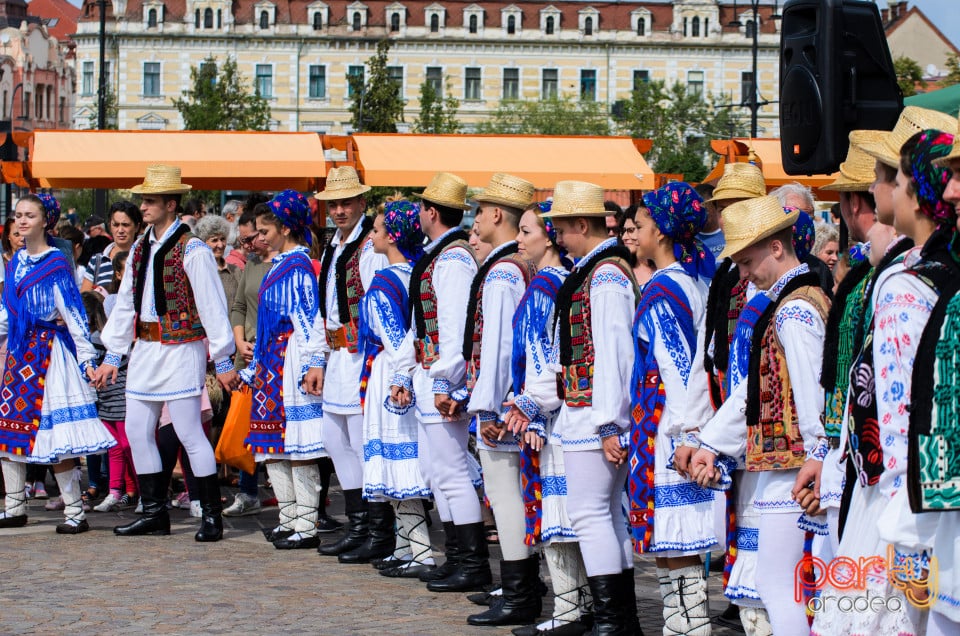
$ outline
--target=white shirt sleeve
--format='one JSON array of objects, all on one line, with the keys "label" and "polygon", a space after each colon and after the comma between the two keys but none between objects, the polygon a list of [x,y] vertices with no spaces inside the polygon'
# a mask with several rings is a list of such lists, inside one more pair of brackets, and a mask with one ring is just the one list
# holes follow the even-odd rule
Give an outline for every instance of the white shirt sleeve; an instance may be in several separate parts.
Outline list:
[{"label": "white shirt sleeve", "polygon": [[[133,271],[133,252],[137,242],[132,249],[125,265],[124,274],[116,298],[116,302],[106,324],[101,332],[101,341],[111,356],[123,356],[128,355],[135,336],[137,310],[134,306],[133,284],[135,275]],[[216,268],[212,271],[216,277]],[[138,242],[146,239],[141,237]]]},{"label": "white shirt sleeve", "polygon": [[705,370],[704,365],[705,348],[704,343],[706,331],[702,324],[697,334],[696,350],[687,383],[687,397],[682,416],[682,432],[690,432],[700,429],[713,415],[714,411],[711,399],[709,385],[709,376]]},{"label": "white shirt sleeve", "polygon": [[747,397],[747,380],[738,384],[709,421],[702,427],[699,435],[701,446],[719,454],[725,455],[740,460],[745,454],[746,450],[747,430],[745,413]]},{"label": "white shirt sleeve", "polygon": [[192,287],[198,313],[209,343],[210,358],[216,363],[218,372],[222,369],[233,368],[230,358],[235,352],[236,348],[230,323],[225,294],[217,272],[216,262],[211,250],[204,242],[194,238],[188,242],[184,251],[183,266]]},{"label": "white shirt sleeve", "polygon": [[97,356],[96,352],[89,339],[89,326],[84,317],[85,315],[82,311],[82,307],[69,307],[59,286],[54,286],[53,291],[56,310],[65,324],[75,345],[77,354],[77,360],[79,364],[94,361]]},{"label": "white shirt sleeve", "polygon": [[322,366],[322,347],[326,345],[324,334],[321,328],[321,323],[315,319],[319,314],[319,309],[312,320],[307,311],[308,307],[317,307],[318,300],[318,289],[317,282],[312,273],[296,270],[295,275],[297,280],[294,286],[294,304],[291,308],[291,319],[300,357],[299,361],[301,372],[308,368]]},{"label": "white shirt sleeve", "polygon": [[805,451],[810,454],[825,435],[823,421],[823,390],[819,383],[822,366],[823,344],[825,333],[825,324],[819,314],[807,301],[793,300],[779,306],[774,317],[777,336],[782,344],[797,412],[798,423]]},{"label": "white shirt sleeve", "polygon": [[463,336],[470,291],[470,283],[477,272],[477,265],[472,255],[462,248],[456,247],[447,250],[437,258],[432,279],[437,301],[437,318],[439,334],[439,358],[431,366],[427,374],[434,380],[434,393],[446,393],[463,386],[466,372],[466,365],[462,355]]},{"label": "white shirt sleeve", "polygon": [[600,427],[606,424],[615,424],[623,433],[631,427],[629,386],[634,359],[634,350],[631,331],[635,309],[636,299],[632,283],[622,271],[614,265],[604,264],[596,269],[592,276],[590,295],[591,311],[590,319],[595,355],[591,417],[596,433],[600,433]]}]

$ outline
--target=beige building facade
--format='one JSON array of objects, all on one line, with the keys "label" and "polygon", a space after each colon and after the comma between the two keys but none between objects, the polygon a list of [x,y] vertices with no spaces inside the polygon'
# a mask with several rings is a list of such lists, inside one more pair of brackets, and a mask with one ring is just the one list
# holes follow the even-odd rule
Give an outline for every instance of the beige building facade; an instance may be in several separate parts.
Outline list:
[{"label": "beige building facade", "polygon": [[[219,62],[233,56],[245,78],[269,100],[275,130],[351,133],[348,75],[364,73],[380,39],[390,38],[389,64],[391,75],[400,81],[406,106],[401,131],[408,130],[418,115],[420,86],[428,81],[460,100],[459,117],[466,132],[491,115],[503,99],[537,100],[557,95],[598,101],[608,106],[628,98],[636,83],[653,80],[684,83],[690,91],[721,95],[748,122],[750,110],[738,106],[750,97],[752,30],[758,22],[747,2],[728,0],[625,1],[614,4],[573,1],[496,3],[455,1],[293,0],[280,4],[267,0],[115,0],[107,15],[107,77],[119,104],[118,128],[180,130],[183,122],[171,103],[188,87],[190,68],[211,58]],[[96,2],[85,0],[76,37],[77,98],[74,119],[77,128],[87,127],[97,99],[99,28]],[[758,99],[776,101],[778,93],[779,21],[774,16],[774,1],[762,0],[759,10],[758,61]],[[760,136],[778,136],[776,104],[760,107]]]}]

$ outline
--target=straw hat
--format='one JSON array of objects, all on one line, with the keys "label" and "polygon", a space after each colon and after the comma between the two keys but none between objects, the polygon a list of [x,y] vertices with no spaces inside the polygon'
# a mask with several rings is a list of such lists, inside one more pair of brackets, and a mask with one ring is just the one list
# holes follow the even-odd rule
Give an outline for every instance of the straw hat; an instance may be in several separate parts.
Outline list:
[{"label": "straw hat", "polygon": [[349,199],[367,192],[372,188],[361,183],[357,171],[351,166],[345,166],[331,168],[326,178],[324,190],[315,194],[313,198],[323,201]]},{"label": "straw hat", "polygon": [[881,140],[862,146],[865,152],[877,160],[893,168],[898,168],[900,164],[900,150],[903,144],[916,133],[929,129],[933,129],[954,133],[957,129],[957,120],[952,116],[936,111],[908,105],[901,113],[893,131],[887,132]]},{"label": "straw hat", "polygon": [[613,214],[604,208],[604,189],[596,184],[584,182],[568,180],[557,182],[554,190],[552,206],[549,212],[540,215],[546,218],[575,217],[603,217]]},{"label": "straw hat", "polygon": [[960,125],[955,127],[954,138],[954,143],[950,153],[946,156],[933,161],[933,164],[940,167],[949,167],[948,164],[955,159],[960,159],[960,134],[958,134],[958,129],[960,129]]},{"label": "straw hat", "polygon": [[524,210],[533,202],[535,188],[533,184],[521,178],[505,173],[497,173],[492,176],[487,188],[473,197],[474,202],[499,204],[507,207]]},{"label": "straw hat", "polygon": [[179,167],[156,164],[147,167],[144,182],[131,188],[130,191],[136,194],[182,194],[191,190],[193,186],[181,183],[181,171]]},{"label": "straw hat", "polygon": [[470,205],[466,203],[466,198],[468,186],[467,182],[458,176],[447,172],[438,172],[421,195],[413,195],[430,202],[451,208],[466,210],[470,209]]},{"label": "straw hat", "polygon": [[745,199],[765,196],[767,193],[765,181],[760,167],[752,163],[737,162],[725,164],[724,169],[724,174],[719,180],[711,198],[710,202],[722,200],[737,199]]},{"label": "straw hat", "polygon": [[794,225],[799,217],[799,210],[792,208],[788,211],[782,207],[776,196],[762,196],[734,203],[723,210],[722,215],[724,234],[727,243],[719,259],[732,256],[765,238]]},{"label": "straw hat", "polygon": [[854,130],[849,133],[849,147],[846,159],[839,167],[840,174],[834,182],[820,188],[825,190],[842,191],[867,191],[875,179],[874,168],[876,159],[862,150],[864,145],[881,143],[885,137],[889,135],[889,131],[871,130]]}]

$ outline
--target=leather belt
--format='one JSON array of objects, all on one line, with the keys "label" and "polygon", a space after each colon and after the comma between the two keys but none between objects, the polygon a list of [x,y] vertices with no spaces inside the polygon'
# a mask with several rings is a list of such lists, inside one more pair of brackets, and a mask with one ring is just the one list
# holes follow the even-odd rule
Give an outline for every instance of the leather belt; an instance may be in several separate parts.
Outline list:
[{"label": "leather belt", "polygon": [[831,449],[840,449],[841,438],[839,437],[827,437],[828,445]]},{"label": "leather belt", "polygon": [[327,343],[334,350],[338,349],[349,348],[351,344],[348,339],[347,330],[344,326],[342,326],[335,330],[325,330]]},{"label": "leather belt", "polygon": [[148,341],[161,342],[161,327],[159,322],[143,322],[137,321],[136,332],[138,339]]}]

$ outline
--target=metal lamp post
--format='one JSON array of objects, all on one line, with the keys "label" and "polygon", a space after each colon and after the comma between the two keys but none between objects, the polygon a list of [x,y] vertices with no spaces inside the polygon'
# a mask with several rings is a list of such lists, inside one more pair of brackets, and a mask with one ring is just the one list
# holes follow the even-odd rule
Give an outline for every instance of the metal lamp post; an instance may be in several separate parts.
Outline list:
[{"label": "metal lamp post", "polygon": [[[744,104],[751,110],[751,137],[756,138],[758,134],[758,111],[763,104],[758,101],[758,53],[759,43],[758,39],[761,21],[759,14],[760,0],[745,0],[745,5],[752,10],[753,20],[752,33],[747,34],[751,39],[752,71],[750,97]],[[738,0],[734,0],[734,18],[727,26],[739,28],[743,25],[737,14]],[[777,20],[781,17],[778,11],[778,4],[779,0],[775,0],[773,13],[768,18],[772,20]]]}]

